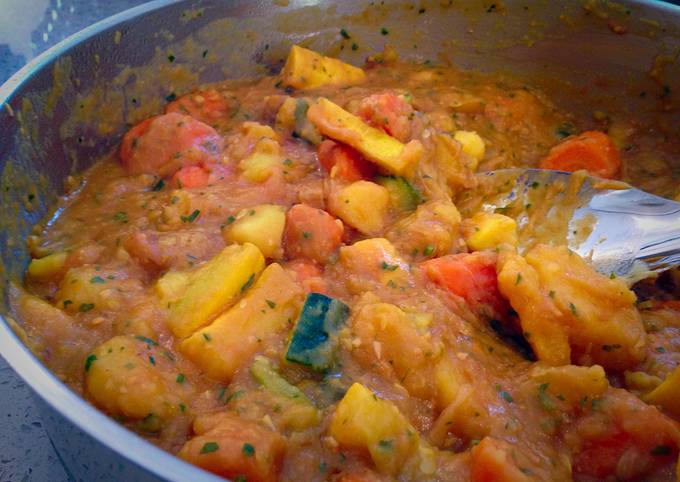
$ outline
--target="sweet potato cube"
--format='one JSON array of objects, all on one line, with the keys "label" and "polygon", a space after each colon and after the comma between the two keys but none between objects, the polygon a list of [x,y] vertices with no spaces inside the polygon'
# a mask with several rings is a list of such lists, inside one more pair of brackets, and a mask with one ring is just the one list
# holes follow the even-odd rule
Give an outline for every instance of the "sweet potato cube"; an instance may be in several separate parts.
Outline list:
[{"label": "sweet potato cube", "polygon": [[496,213],[486,213],[480,212],[464,222],[465,239],[468,246],[471,250],[479,251],[486,249],[494,249],[501,244],[507,244],[513,246],[517,246],[518,241],[517,234],[517,228],[515,220],[507,216]]},{"label": "sweet potato cube", "polygon": [[382,230],[385,224],[387,212],[390,200],[390,195],[386,188],[375,183],[367,181],[358,181],[332,193],[329,202],[331,211],[347,224],[366,234],[376,234]]},{"label": "sweet potato cube", "polygon": [[237,369],[253,355],[265,347],[268,338],[291,327],[299,312],[305,293],[278,264],[271,264],[262,273],[259,279],[243,299],[208,326],[196,332],[180,345],[180,351],[203,370],[205,374],[217,380],[229,381]]},{"label": "sweet potato cube", "polygon": [[413,140],[408,143],[404,144],[380,130],[370,126],[361,119],[325,98],[320,98],[315,104],[311,105],[307,113],[308,118],[319,130],[322,134],[331,138],[349,145],[357,150],[369,160],[377,164],[391,174],[407,177],[411,177],[423,153],[423,147],[419,140]]},{"label": "sweet potato cube", "polygon": [[326,85],[355,85],[363,82],[366,76],[363,70],[334,58],[323,56],[317,52],[294,45],[291,49],[281,74],[284,85],[299,89],[308,89],[320,87]]},{"label": "sweet potato cube", "polygon": [[234,302],[235,298],[251,285],[264,267],[264,257],[255,245],[248,243],[242,245],[232,245],[225,248],[216,256],[195,270],[187,273],[186,284],[182,290],[181,278],[171,272],[160,278],[156,285],[156,291],[160,298],[161,304],[169,308],[168,324],[174,335],[181,338],[187,337],[199,328],[205,325]]}]

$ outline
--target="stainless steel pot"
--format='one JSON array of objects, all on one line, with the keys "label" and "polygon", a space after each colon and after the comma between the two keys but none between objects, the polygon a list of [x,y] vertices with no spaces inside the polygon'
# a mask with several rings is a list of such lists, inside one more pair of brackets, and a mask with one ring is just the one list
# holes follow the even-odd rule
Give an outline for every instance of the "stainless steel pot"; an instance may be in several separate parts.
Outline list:
[{"label": "stainless steel pot", "polygon": [[[3,300],[0,321],[0,353],[36,393],[50,437],[75,480],[181,481],[218,479],[159,450],[93,408],[52,375],[23,345],[10,327],[11,313],[7,304],[9,282],[20,280],[29,257],[24,242],[33,225],[45,217],[60,192],[66,177],[89,166],[98,157],[115,147],[126,126],[160,109],[163,98],[188,91],[198,83],[216,81],[226,77],[248,77],[278,70],[291,43],[303,42],[310,47],[357,63],[389,42],[404,56],[419,61],[451,62],[463,68],[508,72],[553,86],[551,94],[572,108],[595,109],[613,105],[635,112],[666,117],[671,126],[679,124],[680,69],[677,56],[680,51],[680,7],[652,1],[526,2],[456,2],[441,0],[417,2],[345,0],[341,2],[307,0],[275,1],[184,1],[158,0],[109,18],[77,34],[42,54],[0,87],[0,288]],[[577,87],[589,85],[588,95],[573,95]],[[341,27],[349,32],[351,39],[340,36]]]}]

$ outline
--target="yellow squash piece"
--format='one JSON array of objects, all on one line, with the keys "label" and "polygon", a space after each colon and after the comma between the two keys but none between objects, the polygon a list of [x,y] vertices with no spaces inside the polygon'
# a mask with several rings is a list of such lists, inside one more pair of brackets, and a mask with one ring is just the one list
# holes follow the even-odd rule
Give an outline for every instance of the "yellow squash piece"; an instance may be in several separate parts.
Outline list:
[{"label": "yellow squash piece", "polygon": [[676,367],[674,371],[669,374],[661,384],[649,393],[643,396],[643,400],[648,403],[661,406],[665,410],[674,416],[680,418],[680,367]]},{"label": "yellow squash piece", "polygon": [[209,322],[232,304],[236,297],[246,290],[255,280],[264,267],[264,256],[254,244],[246,243],[242,245],[232,245],[225,248],[211,260],[194,271],[180,274],[169,272],[158,280],[156,290],[162,305],[169,308],[168,324],[174,335],[181,338],[186,337]]},{"label": "yellow squash piece", "polygon": [[482,138],[474,131],[468,131],[460,130],[455,132],[454,139],[461,144],[463,152],[471,156],[476,161],[473,167],[471,166],[472,170],[475,170],[477,166],[476,163],[484,157],[485,151],[485,144]]},{"label": "yellow squash piece", "polygon": [[262,137],[255,145],[251,154],[240,161],[239,165],[244,177],[252,182],[264,182],[270,177],[276,167],[281,165],[283,158],[280,153],[280,146],[276,140],[266,137]]},{"label": "yellow squash piece", "polygon": [[282,238],[285,225],[285,208],[279,205],[265,204],[245,209],[239,212],[234,222],[226,227],[224,234],[225,241],[239,243],[251,243],[258,247],[266,258],[279,258],[283,255]]},{"label": "yellow squash piece", "polygon": [[340,445],[367,451],[380,472],[388,474],[396,474],[407,459],[417,452],[420,440],[418,433],[394,404],[378,397],[369,389],[358,383],[354,383],[347,392],[338,405],[331,421],[329,432]]},{"label": "yellow squash piece", "polygon": [[515,220],[507,216],[496,213],[488,213],[480,212],[465,222],[465,239],[468,246],[471,250],[478,251],[488,249],[494,249],[502,244],[508,244],[516,247],[518,243],[517,232],[517,228]]},{"label": "yellow squash piece", "polygon": [[365,80],[366,76],[363,70],[334,58],[323,56],[317,52],[294,45],[291,49],[285,65],[281,73],[283,84],[298,89],[309,89],[329,85],[342,86],[359,84]]},{"label": "yellow squash piece", "polygon": [[385,225],[390,199],[389,191],[384,187],[372,182],[362,180],[353,183],[337,191],[332,192],[329,201],[329,210],[347,224],[355,228],[364,234],[375,234],[381,231]]},{"label": "yellow squash piece", "polygon": [[62,272],[65,266],[66,260],[68,255],[64,252],[57,252],[38,259],[32,259],[28,267],[28,275],[32,278],[41,280],[44,279],[48,279]]},{"label": "yellow squash piece", "polygon": [[419,140],[413,140],[405,144],[381,131],[366,124],[363,120],[340,107],[326,98],[320,98],[317,102],[311,105],[307,113],[307,117],[318,129],[324,135],[354,147],[369,160],[377,164],[389,173],[406,177],[412,176],[416,166],[423,154],[423,147]]},{"label": "yellow squash piece", "polygon": [[180,351],[198,366],[209,376],[217,380],[229,381],[237,369],[257,352],[266,348],[268,339],[292,326],[302,304],[304,296],[304,290],[293,281],[280,265],[274,263],[267,267],[245,297],[211,324],[195,333],[180,345]]},{"label": "yellow squash piece", "polygon": [[574,406],[586,397],[592,399],[604,395],[609,386],[604,369],[598,365],[587,367],[568,365],[557,367],[548,366],[538,363],[530,370],[530,378],[537,384],[545,386],[543,393],[551,395]]}]

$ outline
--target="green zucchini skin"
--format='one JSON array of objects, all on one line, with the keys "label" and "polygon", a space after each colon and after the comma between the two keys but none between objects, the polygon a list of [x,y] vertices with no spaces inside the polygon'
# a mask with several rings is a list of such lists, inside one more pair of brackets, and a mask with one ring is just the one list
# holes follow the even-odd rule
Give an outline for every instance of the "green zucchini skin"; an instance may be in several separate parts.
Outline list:
[{"label": "green zucchini skin", "polygon": [[416,209],[418,205],[423,202],[422,194],[410,183],[402,177],[396,176],[378,176],[375,181],[384,187],[388,190],[393,203],[398,209],[405,211],[412,211]]},{"label": "green zucchini skin", "polygon": [[344,326],[350,311],[349,307],[341,301],[318,293],[309,293],[293,332],[286,355],[288,361],[301,364],[309,367],[318,372],[325,372],[332,368],[334,362],[335,352],[339,342],[338,333]]}]

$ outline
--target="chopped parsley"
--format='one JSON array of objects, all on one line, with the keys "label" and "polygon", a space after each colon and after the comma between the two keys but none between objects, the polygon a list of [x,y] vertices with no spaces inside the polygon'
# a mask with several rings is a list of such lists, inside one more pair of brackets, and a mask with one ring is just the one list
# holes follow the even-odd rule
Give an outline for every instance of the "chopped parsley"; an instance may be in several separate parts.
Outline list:
[{"label": "chopped parsley", "polygon": [[359,47],[358,44],[354,43],[352,43],[351,49],[354,51],[358,50]]},{"label": "chopped parsley", "polygon": [[99,276],[95,276],[90,279],[90,283],[93,284],[102,284],[106,282],[106,280]]},{"label": "chopped parsley", "polygon": [[243,444],[242,449],[242,453],[247,457],[253,457],[255,454],[255,447],[251,444],[247,442]]},{"label": "chopped parsley", "polygon": [[220,448],[219,447],[218,443],[214,442],[206,442],[203,446],[200,451],[200,454],[206,454],[211,453],[216,451]]},{"label": "chopped parsley", "polygon": [[308,239],[312,238],[312,233],[304,230],[302,234],[304,239]]},{"label": "chopped parsley", "polygon": [[666,445],[658,445],[650,450],[650,454],[654,456],[667,456],[672,454],[672,449],[670,446]]},{"label": "chopped parsley", "polygon": [[381,34],[383,35],[387,35],[389,34],[389,30],[387,28],[383,27],[381,29]]},{"label": "chopped parsley", "polygon": [[202,58],[206,58],[208,54],[208,50],[204,50],[202,53]]},{"label": "chopped parsley", "polygon": [[666,349],[664,348],[665,347],[659,346],[655,348],[655,351],[658,353],[666,353]]},{"label": "chopped parsley", "polygon": [[200,214],[200,210],[196,209],[190,215],[186,216],[181,216],[181,221],[185,223],[190,223],[197,219],[198,218]]},{"label": "chopped parsley", "polygon": [[154,183],[152,187],[152,191],[157,192],[161,190],[162,190],[165,185],[165,181],[163,179],[159,179],[156,183]]},{"label": "chopped parsley", "polygon": [[574,316],[577,316],[577,310],[575,305],[571,302],[570,301],[569,306],[570,310]]},{"label": "chopped parsley", "polygon": [[513,397],[506,391],[501,389],[500,385],[497,385],[496,388],[499,393],[500,396],[508,403],[513,403],[514,401]]},{"label": "chopped parsley", "polygon": [[140,336],[135,336],[136,339],[145,343],[151,346],[158,346],[158,343],[155,341],[147,337],[139,335]]},{"label": "chopped parsley", "polygon": [[344,28],[340,30],[340,34],[343,38],[347,39],[351,38],[347,31]]},{"label": "chopped parsley", "polygon": [[274,309],[276,307],[276,303],[274,301],[267,299],[265,300],[268,306],[272,309]]},{"label": "chopped parsley", "polygon": [[177,95],[173,92],[172,92],[166,96],[165,99],[167,102],[171,102],[177,99]]},{"label": "chopped parsley", "polygon": [[171,63],[175,61],[176,57],[174,55],[170,54],[169,56],[168,54],[168,58],[167,56],[169,62],[171,62]]},{"label": "chopped parsley", "polygon": [[79,307],[79,311],[84,313],[94,309],[95,305],[94,303],[82,303]]},{"label": "chopped parsley", "polygon": [[432,245],[427,245],[423,250],[423,255],[425,256],[429,256],[434,253],[435,247]]},{"label": "chopped parsley", "polygon": [[69,299],[67,299],[63,301],[63,306],[65,309],[68,305],[73,304],[73,301]]},{"label": "chopped parsley", "polygon": [[156,362],[155,363],[155,358],[149,354],[148,359],[150,363],[150,364],[155,366]]},{"label": "chopped parsley", "polygon": [[384,270],[389,271],[393,271],[397,270],[399,266],[395,264],[396,265],[391,265],[384,261],[383,261],[381,265],[381,268]]},{"label": "chopped parsley", "polygon": [[377,443],[380,449],[385,451],[389,451],[393,450],[394,446],[393,441],[391,440],[381,440]]},{"label": "chopped parsley", "polygon": [[183,373],[179,373],[176,378],[176,382],[180,384],[184,383],[184,382],[186,378],[184,374]]},{"label": "chopped parsley", "polygon": [[250,288],[254,282],[255,274],[251,274],[247,281],[243,284],[241,288],[241,292],[243,292]]},{"label": "chopped parsley", "polygon": [[516,277],[515,284],[516,285],[517,285],[522,281],[522,277],[521,273],[518,273]]},{"label": "chopped parsley", "polygon": [[86,358],[85,365],[85,369],[86,373],[91,367],[93,363],[97,360],[97,356],[93,354],[91,354]]},{"label": "chopped parsley", "polygon": [[211,335],[208,333],[203,333],[203,335],[202,335],[205,340],[205,341],[210,342],[212,339]]},{"label": "chopped parsley", "polygon": [[129,221],[127,213],[123,211],[118,211],[118,212],[114,214],[113,219],[126,225]]},{"label": "chopped parsley", "polygon": [[545,410],[549,411],[554,410],[555,406],[550,396],[546,393],[549,383],[544,383],[539,386],[538,391],[538,399],[541,405]]}]

